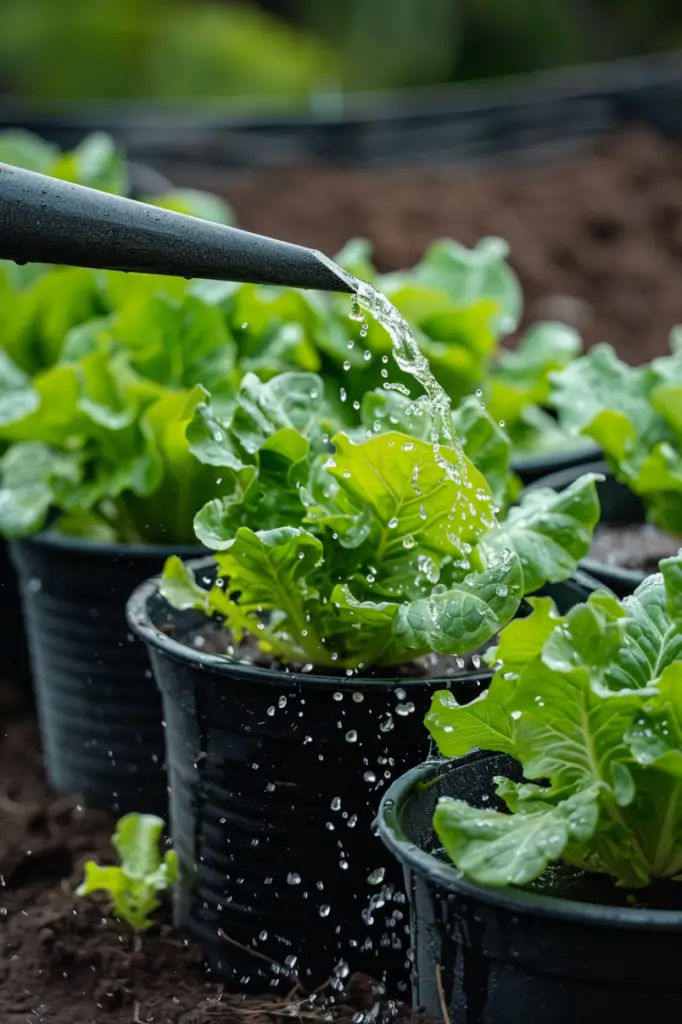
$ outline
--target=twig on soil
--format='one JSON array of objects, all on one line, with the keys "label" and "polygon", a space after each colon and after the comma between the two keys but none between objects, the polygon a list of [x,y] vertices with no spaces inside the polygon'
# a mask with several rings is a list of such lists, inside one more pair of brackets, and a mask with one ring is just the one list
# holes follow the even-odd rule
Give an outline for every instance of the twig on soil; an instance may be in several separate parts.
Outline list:
[{"label": "twig on soil", "polygon": [[0,808],[9,814],[28,815],[35,813],[39,810],[39,804],[22,804],[14,800],[4,793],[0,793]]},{"label": "twig on soil", "polygon": [[450,1018],[445,999],[442,981],[441,970],[441,965],[438,963],[435,968],[436,983],[440,1006],[444,1024],[451,1024]]},{"label": "twig on soil", "polygon": [[48,815],[52,818],[57,817],[66,811],[76,811],[77,807],[73,797],[69,796],[65,796],[54,800],[48,807]]},{"label": "twig on soil", "polygon": [[238,948],[250,955],[282,970],[287,970],[281,964],[268,956],[256,950],[250,948],[242,944],[229,936],[219,926],[217,933],[221,939]]},{"label": "twig on soil", "polygon": [[[300,1008],[307,1001],[314,1000],[318,994],[328,987],[329,981],[325,982],[311,993],[308,992],[299,979],[295,979],[295,983],[282,1004],[278,1008],[268,1004],[258,1004],[254,1006],[241,1008],[239,1013],[248,1016],[256,1015],[265,1013],[271,1016],[283,1016],[320,1021],[319,1012],[303,1012]],[[222,928],[218,928],[217,932],[220,938],[232,945],[270,965],[283,970],[287,970],[279,962],[260,952],[245,946],[225,933]],[[298,992],[301,998],[297,1004],[293,999]],[[308,1009],[313,1010],[312,1006]]]},{"label": "twig on soil", "polygon": [[304,1020],[320,1020],[321,1008],[316,1011],[312,1007],[305,1011],[300,1009],[301,1004],[297,1004],[285,1003],[274,1006],[266,1003],[259,1004],[255,1006],[245,1007],[240,1007],[239,1012],[240,1016],[260,1016],[265,1015],[279,1017],[286,1017]]}]

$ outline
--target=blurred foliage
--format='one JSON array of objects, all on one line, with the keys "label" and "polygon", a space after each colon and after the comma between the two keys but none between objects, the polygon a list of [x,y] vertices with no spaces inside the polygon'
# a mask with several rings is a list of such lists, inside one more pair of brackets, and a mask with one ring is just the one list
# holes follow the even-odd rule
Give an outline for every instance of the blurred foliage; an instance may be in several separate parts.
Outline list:
[{"label": "blurred foliage", "polygon": [[254,6],[238,3],[224,4],[207,0],[51,0],[0,0],[0,90],[34,98],[67,99],[189,99],[242,95],[254,97],[293,97],[304,95],[336,73],[334,51],[301,29],[295,29]]},{"label": "blurred foliage", "polygon": [[345,0],[341,3],[312,0],[291,0],[291,9],[324,38],[335,41],[341,53],[344,81],[360,88],[427,84],[500,76],[668,49],[682,44],[682,4],[677,0]]},{"label": "blurred foliage", "polygon": [[331,0],[295,0],[300,19],[339,47],[342,64],[342,78],[346,88],[370,89],[391,86],[409,86],[447,81],[451,76],[460,46],[461,28],[461,0],[344,0],[338,3]]},{"label": "blurred foliage", "polygon": [[678,0],[274,0],[253,2],[224,0],[53,0],[0,0],[0,90],[35,98],[150,99],[185,100],[242,96],[283,103],[303,100],[313,91],[399,87],[490,77],[673,48],[682,45],[682,6]]},{"label": "blurred foliage", "polygon": [[666,50],[682,44],[682,8],[677,0],[457,0],[461,10],[463,34],[453,77],[462,80],[526,72]]}]

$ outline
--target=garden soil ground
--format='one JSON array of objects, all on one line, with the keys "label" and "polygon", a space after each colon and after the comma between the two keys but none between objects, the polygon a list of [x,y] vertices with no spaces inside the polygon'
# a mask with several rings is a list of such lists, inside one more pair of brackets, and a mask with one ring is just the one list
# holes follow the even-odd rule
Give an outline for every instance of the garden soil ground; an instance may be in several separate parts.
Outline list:
[{"label": "garden soil ground", "polygon": [[292,990],[265,998],[230,995],[203,971],[199,951],[172,930],[166,920],[145,936],[137,952],[127,930],[108,918],[101,902],[77,900],[73,893],[81,878],[84,861],[92,857],[105,862],[113,858],[109,840],[114,820],[106,814],[81,808],[74,799],[53,794],[43,778],[35,719],[19,690],[0,683],[0,1024],[257,1024],[279,1024],[284,1019],[350,1024],[379,1003],[378,1022],[392,1020],[402,1024],[426,1024],[423,1017],[379,994],[372,980],[358,974],[351,978],[346,992],[330,1006],[319,996],[313,1004],[300,1004],[306,993]]},{"label": "garden soil ground", "polygon": [[525,323],[554,317],[580,328],[588,344],[607,340],[632,364],[666,352],[670,327],[682,320],[682,147],[645,130],[632,130],[598,142],[591,151],[563,159],[528,161],[523,165],[470,169],[432,165],[400,169],[318,167],[259,172],[231,181],[220,173],[185,167],[171,169],[178,184],[193,184],[220,192],[233,203],[241,227],[335,253],[350,236],[368,237],[375,243],[377,265],[384,271],[412,266],[434,238],[453,237],[470,247],[484,235],[500,235],[511,244],[511,262],[520,277],[526,301]]}]

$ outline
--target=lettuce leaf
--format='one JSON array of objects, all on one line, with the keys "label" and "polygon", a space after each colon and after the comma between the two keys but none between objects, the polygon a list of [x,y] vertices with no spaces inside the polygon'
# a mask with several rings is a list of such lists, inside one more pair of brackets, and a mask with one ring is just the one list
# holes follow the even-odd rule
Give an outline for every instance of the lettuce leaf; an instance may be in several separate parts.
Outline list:
[{"label": "lettuce leaf", "polygon": [[552,402],[567,429],[590,438],[600,445],[615,476],[643,500],[649,520],[662,529],[674,534],[682,533],[682,394],[682,350],[675,346],[670,355],[635,368],[623,363],[609,345],[600,345],[552,377]]},{"label": "lettuce leaf", "polygon": [[[183,577],[176,562],[169,562],[164,589],[167,598],[222,616],[230,627],[253,633],[262,647],[284,660],[348,669],[405,662],[429,652],[465,654],[486,643],[515,615],[524,593],[570,574],[588,549],[598,510],[593,477],[580,480],[565,497],[546,492],[534,509],[504,524],[497,521],[495,500],[484,473],[463,453],[393,428],[421,416],[402,396],[380,391],[366,396],[362,415],[377,429],[327,434],[333,419],[321,377],[307,373],[284,373],[264,383],[252,373],[245,376],[227,415],[207,397],[198,402],[186,434],[195,458],[219,474],[221,495],[207,503],[195,517],[196,537],[217,552],[218,580],[208,595]],[[457,419],[468,428],[467,445],[500,485],[509,454],[503,436],[474,399],[458,410]]]},{"label": "lettuce leaf", "polygon": [[664,879],[678,880],[682,869],[682,657],[679,638],[682,621],[682,553],[661,563],[661,571],[622,602],[603,590],[561,618],[548,599],[535,600],[530,617],[515,620],[502,631],[495,655],[499,666],[489,690],[470,704],[460,706],[449,691],[435,694],[426,723],[442,754],[456,757],[478,747],[511,755],[521,761],[524,777],[538,784],[496,779],[501,809],[473,807],[459,800],[440,798],[433,824],[453,863],[471,878],[486,885],[524,885],[540,876],[552,861],[562,860],[581,869],[610,875],[621,886],[640,887]]},{"label": "lettuce leaf", "polygon": [[581,338],[574,329],[561,323],[547,322],[537,324],[527,331],[514,350],[502,349],[484,387],[484,400],[492,418],[504,425],[516,453],[553,451],[576,444],[570,437],[545,410],[549,403],[551,390],[550,375],[564,368],[579,356],[582,350]]},{"label": "lettuce leaf", "polygon": [[[232,407],[243,371],[237,368],[238,350],[223,308],[209,297],[194,294],[187,280],[61,267],[23,267],[0,262],[0,533],[19,538],[44,527],[48,521],[71,534],[111,540],[192,543],[194,513],[220,492],[216,469],[195,459],[185,431],[210,386],[215,404],[224,413]],[[73,152],[64,153],[27,132],[0,133],[0,159],[100,190],[127,194],[129,187],[125,158],[112,139],[101,133],[87,137]],[[180,191],[158,199],[163,206],[229,223],[230,213],[221,201],[206,194]]]}]

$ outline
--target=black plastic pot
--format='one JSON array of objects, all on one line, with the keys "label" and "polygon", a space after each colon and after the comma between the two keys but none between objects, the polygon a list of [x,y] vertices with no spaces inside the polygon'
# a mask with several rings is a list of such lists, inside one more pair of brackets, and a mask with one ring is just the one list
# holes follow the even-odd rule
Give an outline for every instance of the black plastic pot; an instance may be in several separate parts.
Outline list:
[{"label": "black plastic pot", "polygon": [[[584,473],[590,472],[603,474],[606,479],[596,484],[601,507],[600,523],[607,525],[625,525],[645,523],[644,506],[638,497],[626,486],[617,481],[606,464],[602,462],[595,462],[568,468],[534,481],[533,487],[549,487],[556,490],[563,490]],[[629,595],[643,582],[647,575],[644,571],[624,568],[596,561],[588,557],[580,562],[581,570],[609,587],[620,599]]]},{"label": "black plastic pot", "polygon": [[682,92],[682,58],[678,52],[547,71],[498,80],[363,94],[316,96],[314,109],[298,111],[287,109],[287,101],[266,108],[245,98],[172,107],[163,103],[77,101],[40,103],[28,99],[0,97],[0,127],[25,127],[69,149],[94,129],[111,133],[132,158],[163,167],[173,179],[184,167],[247,168],[330,162],[334,163],[383,164],[433,162],[494,162],[522,158],[531,150],[546,156],[577,148],[595,137],[628,125],[647,125],[674,139],[682,137],[679,96]]},{"label": "black plastic pot", "polygon": [[[464,679],[367,679],[289,673],[236,662],[191,646],[192,638],[206,621],[200,613],[173,611],[160,596],[155,579],[137,589],[128,605],[129,626],[148,644],[153,671],[163,697],[169,777],[171,834],[181,868],[181,883],[176,892],[176,922],[198,941],[211,968],[235,988],[268,988],[289,976],[292,963],[306,985],[324,982],[331,974],[360,966],[376,977],[386,975],[394,985],[406,982],[407,923],[398,867],[389,862],[371,829],[379,794],[393,777],[428,754],[428,737],[422,722],[434,691],[448,687],[463,701],[475,698],[490,680],[486,668]],[[553,588],[564,608],[582,599],[596,585],[586,579]],[[210,579],[214,571],[213,559],[192,563],[199,581]],[[275,972],[267,957],[285,969]]]},{"label": "black plastic pot", "polygon": [[155,546],[133,546],[90,543],[47,532],[10,545],[11,556],[18,573],[48,778],[57,790],[81,795],[87,804],[120,812],[136,811],[167,814],[164,739],[160,700],[150,673],[145,648],[129,631],[125,620],[125,603],[131,591],[151,572],[158,572],[172,550],[189,558],[198,548],[180,550]]},{"label": "black plastic pot", "polygon": [[569,449],[541,454],[534,454],[518,455],[512,458],[511,468],[519,477],[523,484],[527,486],[548,475],[579,467],[582,473],[586,464],[591,463],[599,456],[600,450],[598,446],[590,444]]},{"label": "black plastic pot", "polygon": [[0,646],[0,681],[9,681],[27,685],[30,678],[26,635],[22,617],[16,572],[11,562],[7,543],[0,537],[0,623],[2,623],[2,642]]},{"label": "black plastic pot", "polygon": [[436,801],[441,794],[462,798],[478,806],[495,806],[493,776],[500,774],[520,779],[519,765],[505,756],[477,753],[460,760],[427,765],[409,771],[389,788],[382,801],[378,821],[381,839],[403,866],[409,900],[414,954],[413,996],[415,1005],[424,1006],[429,1016],[461,1024],[632,1024],[647,1020],[662,1022],[676,1018],[682,998],[682,912],[644,910],[576,901],[519,889],[484,887],[464,879],[454,867],[436,855],[439,843],[431,824]]}]

